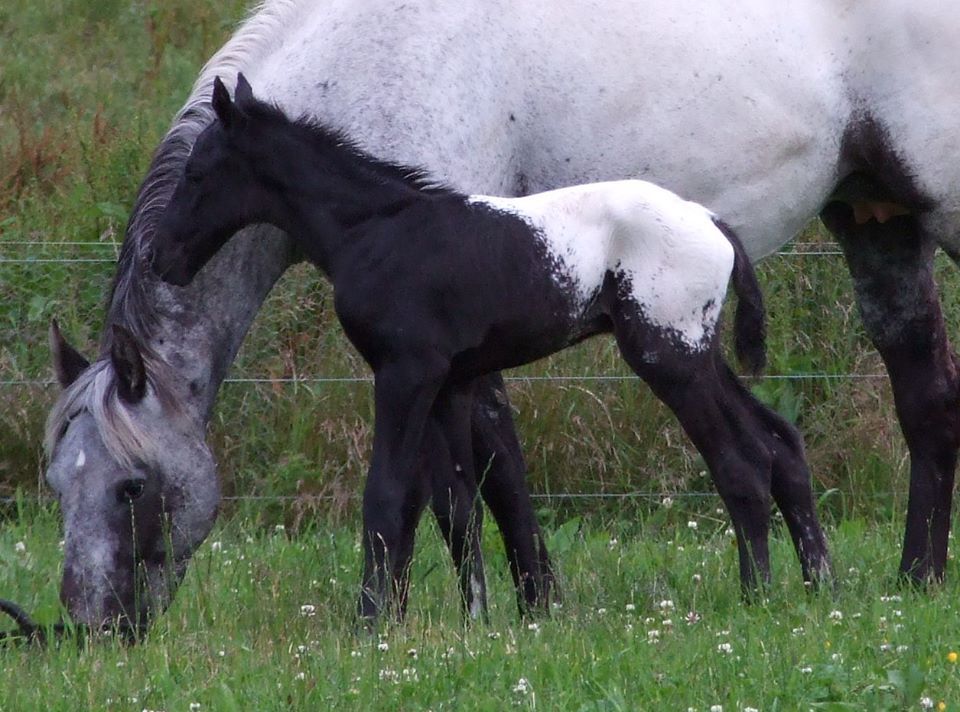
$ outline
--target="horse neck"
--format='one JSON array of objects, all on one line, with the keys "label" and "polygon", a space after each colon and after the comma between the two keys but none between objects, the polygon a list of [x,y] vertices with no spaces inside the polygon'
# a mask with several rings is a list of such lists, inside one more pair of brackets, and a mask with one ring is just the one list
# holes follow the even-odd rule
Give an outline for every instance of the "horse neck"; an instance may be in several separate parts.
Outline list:
[{"label": "horse neck", "polygon": [[395,214],[411,204],[428,199],[427,193],[366,156],[338,146],[305,145],[290,161],[278,162],[275,167],[266,169],[275,194],[262,218],[291,235],[305,256],[331,278],[342,248],[362,233],[362,225],[369,220]]},{"label": "horse neck", "polygon": [[[181,288],[166,284],[154,276],[144,256],[129,262],[122,288],[115,290],[108,314],[108,323],[121,323],[131,330],[141,343],[168,364],[177,381],[169,385],[185,410],[205,424],[208,420],[219,388],[255,316],[271,288],[287,268],[300,259],[291,240],[273,228],[258,226],[242,230],[221,250],[187,287]],[[109,338],[105,334],[104,349]]]}]

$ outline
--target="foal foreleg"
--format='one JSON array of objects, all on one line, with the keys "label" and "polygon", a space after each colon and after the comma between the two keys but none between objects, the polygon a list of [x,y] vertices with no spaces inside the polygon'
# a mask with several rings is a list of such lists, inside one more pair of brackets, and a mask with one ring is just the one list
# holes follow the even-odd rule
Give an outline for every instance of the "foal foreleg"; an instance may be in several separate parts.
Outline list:
[{"label": "foal foreleg", "polygon": [[873,221],[857,226],[848,207],[833,202],[821,213],[824,222],[840,241],[853,279],[856,297],[866,330],[884,360],[891,381],[898,418],[910,452],[911,468],[907,518],[900,572],[915,581],[942,580],[945,568],[956,461],[960,439],[960,380],[956,357],[948,341],[933,272],[936,241],[921,230],[915,217],[896,217],[882,224]]},{"label": "foal foreleg", "polygon": [[438,397],[431,420],[442,434],[445,450],[435,463],[433,470],[433,488],[431,504],[441,530],[451,552],[458,575],[464,611],[472,619],[487,619],[487,594],[481,544],[483,509],[473,468],[470,424],[472,396],[469,389],[444,389]]},{"label": "foal foreleg", "polygon": [[428,356],[412,361],[391,365],[375,370],[375,429],[372,459],[363,497],[363,530],[364,570],[358,612],[363,619],[375,619],[394,601],[399,619],[405,614],[409,580],[408,576],[416,525],[430,492],[430,484],[416,466],[427,418],[446,374],[444,364]]},{"label": "foal foreleg", "polygon": [[499,374],[492,374],[476,380],[474,392],[472,426],[473,430],[474,468],[484,500],[496,521],[503,540],[517,594],[518,607],[522,616],[535,611],[548,612],[551,598],[558,596],[555,576],[542,533],[539,527],[526,481],[526,469],[502,378]]}]

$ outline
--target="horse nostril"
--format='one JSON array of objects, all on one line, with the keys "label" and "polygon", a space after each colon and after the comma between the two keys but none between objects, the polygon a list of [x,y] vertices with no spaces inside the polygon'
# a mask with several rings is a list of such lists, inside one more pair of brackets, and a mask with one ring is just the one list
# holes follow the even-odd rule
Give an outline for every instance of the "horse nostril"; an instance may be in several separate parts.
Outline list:
[{"label": "horse nostril", "polygon": [[129,504],[140,498],[143,494],[145,489],[145,479],[141,478],[131,478],[120,483],[117,487],[117,499],[119,503],[125,504]]}]

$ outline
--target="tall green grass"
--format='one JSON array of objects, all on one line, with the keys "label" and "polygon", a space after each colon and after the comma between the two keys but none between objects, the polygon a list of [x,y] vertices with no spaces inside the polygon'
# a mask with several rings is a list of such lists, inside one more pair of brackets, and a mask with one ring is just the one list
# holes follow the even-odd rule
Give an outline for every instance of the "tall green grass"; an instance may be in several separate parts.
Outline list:
[{"label": "tall green grass", "polygon": [[[774,576],[767,600],[748,606],[741,602],[736,574],[736,551],[723,516],[708,507],[692,510],[676,506],[645,511],[627,507],[608,517],[586,516],[549,528],[549,540],[562,576],[564,600],[549,619],[522,621],[517,617],[505,561],[492,528],[485,537],[492,608],[490,624],[463,625],[451,565],[433,526],[421,527],[413,571],[409,620],[369,635],[356,629],[353,616],[360,558],[355,520],[333,527],[324,517],[300,533],[252,526],[244,515],[223,523],[199,552],[173,605],[138,647],[103,640],[81,651],[69,642],[50,650],[0,648],[0,710],[193,710],[278,710],[282,709],[419,710],[479,709],[602,710],[678,709],[771,710],[921,709],[922,697],[955,709],[960,702],[960,671],[949,655],[960,648],[957,572],[952,562],[948,584],[929,593],[898,589],[892,577],[901,521],[849,519],[830,532],[838,565],[837,592],[805,592],[786,531],[777,530],[773,544]],[[30,511],[0,532],[0,589],[50,622],[58,613],[51,575],[60,561],[57,520],[53,511]]]}]

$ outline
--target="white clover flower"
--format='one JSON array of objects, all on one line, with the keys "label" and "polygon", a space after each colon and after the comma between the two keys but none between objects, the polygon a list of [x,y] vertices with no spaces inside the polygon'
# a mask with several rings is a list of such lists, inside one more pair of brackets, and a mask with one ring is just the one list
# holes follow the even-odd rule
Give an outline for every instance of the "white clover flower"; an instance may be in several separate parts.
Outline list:
[{"label": "white clover flower", "polygon": [[605,614],[606,614],[607,610],[606,608],[602,607],[601,607],[597,609],[596,613],[601,616]]},{"label": "white clover flower", "polygon": [[687,523],[687,527],[692,530],[696,530],[698,527],[698,523],[694,520],[689,520]]},{"label": "white clover flower", "polygon": [[617,547],[618,543],[618,539],[614,537],[609,540],[608,544],[608,548],[611,549]]},{"label": "white clover flower", "polygon": [[535,632],[539,632],[540,627],[539,623],[535,622],[532,622],[527,625],[527,630]]},{"label": "white clover flower", "polygon": [[721,643],[717,645],[717,651],[722,654],[731,654],[733,651],[733,647],[730,643]]},{"label": "white clover flower", "polygon": [[743,708],[742,712],[759,712],[759,709],[753,707],[747,706]]},{"label": "white clover flower", "polygon": [[300,681],[305,680],[306,677],[305,672],[300,671],[302,672],[298,672],[295,676],[295,680],[296,680]]},{"label": "white clover flower", "polygon": [[919,701],[920,706],[924,709],[933,709],[934,705],[933,699],[927,696],[922,696]]},{"label": "white clover flower", "polygon": [[693,625],[701,620],[701,616],[698,612],[691,610],[686,614],[685,618],[685,622],[689,625]]},{"label": "white clover flower", "polygon": [[399,677],[397,671],[389,668],[387,668],[379,671],[378,676],[381,681],[397,681]]},{"label": "white clover flower", "polygon": [[274,529],[276,533],[281,533],[285,532],[285,525],[283,524],[279,524],[275,525]]},{"label": "white clover flower", "polygon": [[222,549],[222,542],[220,541],[215,541],[211,543],[211,547],[210,547],[212,552],[220,552]]},{"label": "white clover flower", "polygon": [[661,506],[668,509],[672,507],[674,502],[670,496],[664,496],[661,501]]},{"label": "white clover flower", "polygon": [[674,610],[675,606],[673,601],[668,599],[659,601],[658,607],[662,612]]},{"label": "white clover flower", "polygon": [[648,642],[655,643],[659,641],[661,633],[660,629],[652,629],[647,631]]},{"label": "white clover flower", "polygon": [[625,610],[627,613],[631,613],[635,611],[635,604],[631,603],[627,603],[625,606]]},{"label": "white clover flower", "polygon": [[843,620],[843,615],[842,611],[838,610],[834,610],[829,613],[829,619],[835,622],[839,622]]},{"label": "white clover flower", "polygon": [[903,653],[908,651],[910,646],[906,645],[898,645],[896,648],[896,652],[899,653]]},{"label": "white clover flower", "polygon": [[805,632],[803,627],[799,626],[792,629],[792,631],[791,631],[794,636],[798,636],[803,634]]},{"label": "white clover flower", "polygon": [[662,621],[662,625],[666,628],[670,628],[674,625],[672,619],[667,618]]},{"label": "white clover flower", "polygon": [[497,640],[501,637],[501,633],[495,631],[493,632],[488,633],[488,638],[493,640]]},{"label": "white clover flower", "polygon": [[812,673],[813,669],[811,666],[804,666],[800,668],[800,672],[803,674],[808,674]]},{"label": "white clover flower", "polygon": [[385,642],[381,642],[377,645],[377,649],[382,652],[385,652],[389,650],[389,645],[388,643],[384,641]]},{"label": "white clover flower", "polygon": [[26,546],[23,541],[19,541],[14,544],[14,549],[16,553],[21,553],[21,554],[26,552]]},{"label": "white clover flower", "polygon": [[316,615],[316,606],[312,604],[304,604],[300,606],[300,612],[301,616],[312,617]]},{"label": "white clover flower", "polygon": [[721,705],[712,705],[710,708],[710,712],[723,712],[723,706]]},{"label": "white clover flower", "polygon": [[893,646],[888,643],[884,643],[879,646],[879,650],[882,652],[889,652],[893,650]]},{"label": "white clover flower", "polygon": [[517,694],[525,695],[529,693],[531,689],[531,685],[527,679],[522,677],[518,680],[517,684],[512,687],[512,691]]},{"label": "white clover flower", "polygon": [[198,712],[201,708],[201,704],[197,702],[192,702],[189,704],[189,708],[190,712]]},{"label": "white clover flower", "polygon": [[418,653],[417,649],[413,648],[407,650],[407,656],[413,659],[418,659]]},{"label": "white clover flower", "polygon": [[696,573],[692,575],[692,582],[697,583],[701,582],[702,578],[701,574],[697,573]]}]

